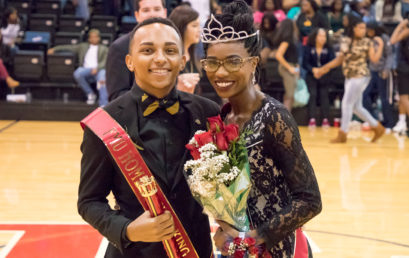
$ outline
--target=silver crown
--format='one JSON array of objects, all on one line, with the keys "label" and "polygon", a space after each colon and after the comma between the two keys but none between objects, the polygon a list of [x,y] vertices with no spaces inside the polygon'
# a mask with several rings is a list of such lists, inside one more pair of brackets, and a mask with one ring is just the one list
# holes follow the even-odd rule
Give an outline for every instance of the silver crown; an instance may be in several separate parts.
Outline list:
[{"label": "silver crown", "polygon": [[[211,14],[211,16],[210,20],[207,25],[207,27],[203,28],[203,31],[201,35],[201,39],[203,43],[219,43],[224,42],[235,41],[244,39],[255,36],[258,36],[259,32],[258,29],[256,32],[249,35],[246,31],[242,31],[236,32],[233,27],[229,26],[223,27],[223,25],[215,18],[213,14]],[[220,32],[219,36],[216,36],[211,33],[215,31],[219,31]],[[212,28],[211,27],[212,23],[216,23],[216,27]]]}]

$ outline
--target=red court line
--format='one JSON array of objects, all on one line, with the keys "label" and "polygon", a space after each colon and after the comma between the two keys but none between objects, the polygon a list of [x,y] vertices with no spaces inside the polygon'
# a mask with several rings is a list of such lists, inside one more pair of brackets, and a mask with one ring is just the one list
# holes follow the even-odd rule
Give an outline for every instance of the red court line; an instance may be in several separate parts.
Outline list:
[{"label": "red court line", "polygon": [[61,225],[33,224],[8,224],[6,225],[0,224],[0,230],[22,230],[26,232],[6,257],[11,258],[20,258],[24,257],[41,258],[73,258],[88,258],[95,257],[102,239],[102,236],[94,229],[88,225],[69,225],[65,224]]}]

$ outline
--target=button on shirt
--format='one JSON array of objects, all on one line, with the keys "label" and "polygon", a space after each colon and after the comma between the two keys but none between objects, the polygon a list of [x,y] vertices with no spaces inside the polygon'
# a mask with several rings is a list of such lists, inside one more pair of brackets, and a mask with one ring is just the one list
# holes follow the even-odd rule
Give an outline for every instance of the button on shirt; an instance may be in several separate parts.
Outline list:
[{"label": "button on shirt", "polygon": [[[141,100],[145,92],[137,86],[133,86],[137,88],[135,92],[136,92],[138,104],[139,136],[141,138],[144,148],[150,151],[159,165],[161,171],[152,171],[152,173],[161,173],[167,180],[166,184],[170,187],[173,185],[175,177],[179,172],[178,169],[181,165],[182,159],[186,150],[185,145],[188,141],[190,136],[190,131],[189,114],[186,109],[181,105],[177,114],[171,115],[164,108],[159,108],[152,113],[144,117],[141,105]],[[176,88],[169,94],[177,94]]]},{"label": "button on shirt", "polygon": [[90,44],[90,46],[84,58],[83,68],[97,68],[98,66],[98,45],[94,45]]}]

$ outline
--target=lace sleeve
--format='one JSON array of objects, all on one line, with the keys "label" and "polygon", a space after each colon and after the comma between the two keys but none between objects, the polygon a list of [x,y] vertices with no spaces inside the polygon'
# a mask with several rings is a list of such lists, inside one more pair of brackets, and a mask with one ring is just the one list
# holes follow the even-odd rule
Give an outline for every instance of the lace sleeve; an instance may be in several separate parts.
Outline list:
[{"label": "lace sleeve", "polygon": [[279,169],[282,171],[285,181],[290,193],[289,204],[285,206],[270,219],[269,222],[257,228],[258,234],[264,238],[269,249],[280,241],[291,232],[300,227],[320,212],[322,208],[320,193],[314,171],[306,154],[302,146],[299,132],[296,123],[288,111],[280,104],[267,119],[265,130],[264,147],[266,154],[271,157]]}]

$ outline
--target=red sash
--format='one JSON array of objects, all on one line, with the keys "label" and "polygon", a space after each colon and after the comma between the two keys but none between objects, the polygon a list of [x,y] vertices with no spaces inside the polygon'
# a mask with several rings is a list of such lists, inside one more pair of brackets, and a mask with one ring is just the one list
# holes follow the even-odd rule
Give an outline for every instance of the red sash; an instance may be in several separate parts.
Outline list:
[{"label": "red sash", "polygon": [[152,216],[156,216],[162,214],[164,210],[168,210],[171,214],[173,218],[176,230],[175,234],[170,240],[162,241],[169,258],[178,257],[197,258],[199,257],[192,243],[183,226],[166,197],[154,178],[151,172],[128,135],[124,130],[105,110],[98,108],[81,121],[82,129],[86,126],[98,136],[104,143],[120,169],[138,200],[145,210],[150,210]]}]

